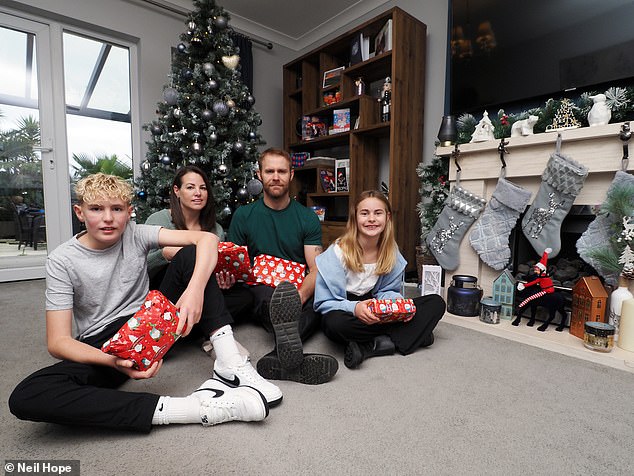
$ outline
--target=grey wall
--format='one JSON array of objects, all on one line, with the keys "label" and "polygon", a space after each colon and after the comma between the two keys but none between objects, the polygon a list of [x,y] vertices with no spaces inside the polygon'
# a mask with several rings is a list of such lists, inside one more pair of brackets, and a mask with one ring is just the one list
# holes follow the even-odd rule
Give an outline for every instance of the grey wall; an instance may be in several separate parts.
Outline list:
[{"label": "grey wall", "polygon": [[[138,4],[130,0],[23,0],[3,0],[3,4],[35,14],[91,29],[100,29],[112,35],[134,41],[138,44],[140,115],[141,125],[155,118],[156,103],[162,99],[162,92],[170,67],[170,48],[179,42],[179,35],[185,30],[184,17],[151,7]],[[282,129],[282,68],[284,64],[355,26],[394,6],[398,6],[427,25],[428,30],[424,130],[424,161],[430,161],[434,151],[434,143],[444,106],[446,31],[448,0],[425,1],[413,0],[397,0],[389,2],[329,35],[302,51],[293,51],[276,43],[271,51],[255,43],[253,48],[254,62],[254,95],[256,99],[256,107],[263,121],[260,131],[269,146],[279,146],[283,144]],[[145,153],[145,142],[148,138],[146,131],[141,131],[143,157]],[[138,163],[142,157],[134,157]]]}]

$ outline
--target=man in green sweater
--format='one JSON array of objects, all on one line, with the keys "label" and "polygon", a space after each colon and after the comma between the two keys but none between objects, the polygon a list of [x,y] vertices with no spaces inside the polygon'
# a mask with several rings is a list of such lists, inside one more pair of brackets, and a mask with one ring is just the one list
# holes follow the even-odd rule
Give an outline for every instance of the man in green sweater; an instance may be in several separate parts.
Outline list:
[{"label": "man in green sweater", "polygon": [[302,342],[320,327],[320,315],[313,310],[313,296],[316,273],[315,257],[322,251],[320,222],[314,212],[289,197],[289,189],[293,174],[289,153],[280,149],[270,148],[263,152],[258,161],[259,168],[258,175],[263,184],[263,198],[237,209],[229,227],[228,240],[238,245],[247,245],[251,259],[260,254],[267,254],[305,264],[308,271],[299,291],[290,282],[282,282],[275,288],[263,285],[249,286],[238,284],[228,275],[217,273],[218,282],[227,297],[234,299],[241,295],[248,299],[255,299],[253,317],[275,334],[276,349],[261,359],[257,365],[258,371],[264,378],[290,380],[308,384],[319,384],[329,381],[338,369],[337,360],[330,356],[321,354],[303,354]]}]

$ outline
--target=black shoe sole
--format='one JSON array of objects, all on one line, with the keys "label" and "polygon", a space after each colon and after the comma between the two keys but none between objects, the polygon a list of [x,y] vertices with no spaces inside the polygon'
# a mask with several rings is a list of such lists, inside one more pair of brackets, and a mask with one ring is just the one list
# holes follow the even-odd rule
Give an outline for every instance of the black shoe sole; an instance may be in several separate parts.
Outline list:
[{"label": "black shoe sole", "polygon": [[344,354],[344,363],[347,368],[352,369],[357,368],[363,362],[364,358],[363,354],[357,342],[351,341],[353,342],[349,342],[345,349]]},{"label": "black shoe sole", "polygon": [[286,380],[293,381],[304,384],[315,385],[326,383],[331,380],[338,370],[338,362],[334,357],[321,354],[305,354],[302,361],[299,366],[291,369],[284,367],[276,356],[272,355],[267,355],[261,358],[257,363],[257,369],[259,374],[264,378],[270,380]]},{"label": "black shoe sole", "polygon": [[283,367],[288,368],[296,368],[302,363],[303,355],[303,349],[301,340],[299,334],[299,318],[301,313],[302,307],[301,299],[297,290],[293,284],[285,280],[277,286],[272,295],[269,307],[269,313],[275,336],[277,353],[279,360]]}]

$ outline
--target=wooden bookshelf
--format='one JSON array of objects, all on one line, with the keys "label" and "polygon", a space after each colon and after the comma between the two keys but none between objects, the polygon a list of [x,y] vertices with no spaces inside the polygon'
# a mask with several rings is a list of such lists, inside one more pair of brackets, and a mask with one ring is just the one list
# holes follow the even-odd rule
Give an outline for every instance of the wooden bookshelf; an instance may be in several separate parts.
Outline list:
[{"label": "wooden bookshelf", "polygon": [[[312,156],[324,156],[336,158],[350,158],[349,193],[323,193],[319,177],[319,167],[306,167],[296,170],[291,193],[307,206],[322,206],[326,208],[325,220],[322,225],[324,244],[328,244],[343,232],[350,203],[364,189],[379,189],[382,180],[389,186],[397,242],[408,262],[408,271],[415,270],[415,249],[419,239],[419,221],[416,211],[419,187],[416,166],[422,160],[424,95],[426,42],[426,25],[399,8],[395,7],[283,66],[284,147],[291,152],[310,152]],[[316,116],[326,122],[332,119],[332,110],[350,108],[351,130],[334,135],[328,135],[304,141],[297,133],[297,125],[303,116]],[[378,31],[392,19],[392,49],[350,66],[350,49],[353,39],[361,33],[370,39],[370,52],[374,51],[374,41]],[[333,90],[333,86],[323,87],[323,72],[345,66],[337,87],[341,94],[341,102],[325,106],[322,93]],[[389,76],[392,83],[391,121],[381,122],[378,90],[371,90],[371,84],[380,84]],[[365,95],[356,95],[355,79],[362,77],[366,87]],[[380,175],[380,170],[388,170],[388,176]],[[354,127],[358,117],[358,129]]]}]

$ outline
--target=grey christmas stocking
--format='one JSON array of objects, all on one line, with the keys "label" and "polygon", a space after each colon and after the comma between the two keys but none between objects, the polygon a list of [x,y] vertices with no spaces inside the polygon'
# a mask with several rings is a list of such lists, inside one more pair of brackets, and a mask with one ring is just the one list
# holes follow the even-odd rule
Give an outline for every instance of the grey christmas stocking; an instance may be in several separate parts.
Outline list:
[{"label": "grey christmas stocking", "polygon": [[432,229],[426,238],[426,242],[430,250],[442,268],[446,270],[455,270],[459,264],[459,246],[467,231],[484,208],[486,201],[482,198],[471,193],[459,186],[455,186],[450,192],[446,200],[445,205]]},{"label": "grey christmas stocking", "polygon": [[531,192],[524,189],[501,177],[498,181],[496,188],[483,213],[475,225],[469,236],[471,246],[478,254],[481,260],[495,270],[503,270],[509,261],[511,256],[509,245],[509,236],[519,217],[526,207],[531,197]]},{"label": "grey christmas stocking", "polygon": [[551,258],[557,256],[561,248],[561,239],[560,235],[561,223],[568,213],[576,197],[582,188],[588,172],[587,168],[559,152],[560,143],[558,139],[556,152],[552,154],[542,176],[542,182],[537,195],[522,221],[522,231],[535,250],[538,255],[542,254],[544,249],[548,247],[552,249]]},{"label": "grey christmas stocking", "polygon": [[[618,281],[618,273],[605,269],[601,262],[593,258],[591,252],[601,247],[610,242],[610,236],[612,232],[612,225],[616,223],[616,218],[606,213],[602,213],[594,219],[576,243],[577,250],[581,258],[590,265],[605,278],[607,283],[612,285],[616,285]],[[613,180],[607,192],[608,197],[612,193],[615,188],[626,186],[634,186],[634,175],[631,175],[624,171],[617,171]]]}]

